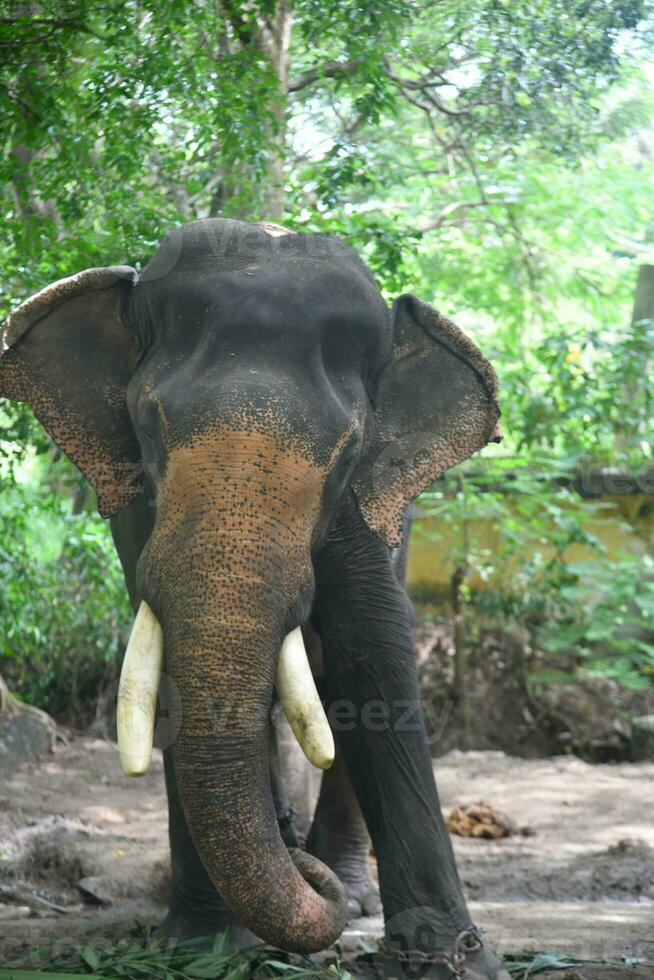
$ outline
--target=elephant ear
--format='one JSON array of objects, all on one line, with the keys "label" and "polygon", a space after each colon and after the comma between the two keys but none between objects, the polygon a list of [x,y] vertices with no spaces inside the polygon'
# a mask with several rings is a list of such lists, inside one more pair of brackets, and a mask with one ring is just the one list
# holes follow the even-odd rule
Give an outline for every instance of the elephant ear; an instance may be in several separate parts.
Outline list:
[{"label": "elephant ear", "polygon": [[126,388],[130,374],[130,356],[135,340],[121,318],[121,302],[136,280],[136,271],[126,266],[90,269],[52,284],[27,300],[0,324],[0,396],[27,402],[55,441],[90,481],[97,493],[100,513],[108,517],[132,501],[140,489],[140,452],[126,407]]},{"label": "elephant ear", "polygon": [[406,293],[396,301],[393,308],[394,339],[391,360],[380,376],[375,401],[375,430],[354,475],[353,486],[365,523],[392,547],[401,543],[403,517],[408,504],[424,489],[445,471],[468,457],[491,441],[500,441],[497,377],[492,367],[473,343],[456,325],[442,316],[429,305]]}]

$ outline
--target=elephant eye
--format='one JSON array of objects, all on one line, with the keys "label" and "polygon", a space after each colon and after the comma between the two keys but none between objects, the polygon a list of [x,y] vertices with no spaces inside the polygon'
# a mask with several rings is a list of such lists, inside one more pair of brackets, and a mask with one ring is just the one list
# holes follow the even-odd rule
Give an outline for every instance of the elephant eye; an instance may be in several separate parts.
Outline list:
[{"label": "elephant eye", "polygon": [[139,331],[131,330],[134,338],[134,343],[131,356],[132,360],[132,370],[133,372],[142,366],[150,349],[150,345],[146,341],[143,335]]},{"label": "elephant eye", "polygon": [[351,444],[346,447],[342,454],[341,459],[345,462],[350,462],[356,453],[356,445]]},{"label": "elephant eye", "polygon": [[356,462],[358,458],[360,450],[359,440],[354,436],[341,453],[339,460],[339,467],[343,470],[349,470]]}]

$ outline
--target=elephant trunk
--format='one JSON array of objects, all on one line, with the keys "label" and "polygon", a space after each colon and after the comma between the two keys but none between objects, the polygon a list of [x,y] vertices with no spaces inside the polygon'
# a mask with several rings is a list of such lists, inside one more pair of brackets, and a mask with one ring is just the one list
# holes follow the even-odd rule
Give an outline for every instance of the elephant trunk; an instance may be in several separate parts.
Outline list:
[{"label": "elephant trunk", "polygon": [[[283,635],[284,604],[272,602],[269,588],[260,580],[245,581],[240,577],[230,583],[224,577],[209,608],[204,595],[186,608],[175,607],[173,615],[165,615],[166,668],[179,691],[179,731],[173,750],[178,783],[189,826],[204,865],[224,899],[254,933],[271,943],[291,951],[313,951],[326,947],[340,935],[345,924],[347,904],[342,887],[331,871],[305,853],[287,851],[278,828],[269,782],[268,723],[276,661]],[[255,606],[266,610],[266,617],[257,617],[252,610]]]},{"label": "elephant trunk", "polygon": [[156,526],[140,561],[140,592],[162,625],[165,650],[165,668],[177,688],[179,718],[172,720],[177,736],[172,752],[181,799],[194,841],[208,874],[233,910],[260,938],[291,951],[314,951],[330,945],[345,927],[347,898],[336,876],[313,857],[286,849],[279,831],[270,788],[268,736],[275,670],[285,634],[306,604],[312,577],[310,546],[319,511],[324,473],[297,450],[259,433],[222,429],[170,454],[158,496]]}]

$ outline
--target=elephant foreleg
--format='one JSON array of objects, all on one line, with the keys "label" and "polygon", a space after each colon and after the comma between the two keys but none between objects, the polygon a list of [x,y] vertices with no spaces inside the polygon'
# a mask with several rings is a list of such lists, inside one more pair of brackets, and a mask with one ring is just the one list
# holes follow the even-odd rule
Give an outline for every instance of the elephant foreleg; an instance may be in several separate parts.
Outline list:
[{"label": "elephant foreleg", "polygon": [[293,819],[294,813],[289,800],[283,778],[276,727],[271,722],[269,739],[270,751],[270,763],[271,789],[281,835],[287,847],[297,848],[300,844]]},{"label": "elephant foreleg", "polygon": [[[378,862],[381,897],[384,909],[386,942],[395,954],[416,952],[441,957],[452,953],[458,943],[478,945],[467,930],[471,925],[448,834],[441,814],[421,705],[413,647],[411,606],[392,566],[389,548],[366,527],[351,497],[316,561],[316,621],[322,639],[331,723],[340,737],[348,770],[372,839]],[[496,958],[483,948],[469,954],[472,978],[507,977]]]},{"label": "elephant foreleg", "polygon": [[342,750],[337,738],[335,762],[323,775],[320,792],[314,818],[306,844],[306,849],[330,867],[346,887],[350,918],[377,914],[381,908],[378,890],[372,878],[370,862],[370,838],[346,768]]}]

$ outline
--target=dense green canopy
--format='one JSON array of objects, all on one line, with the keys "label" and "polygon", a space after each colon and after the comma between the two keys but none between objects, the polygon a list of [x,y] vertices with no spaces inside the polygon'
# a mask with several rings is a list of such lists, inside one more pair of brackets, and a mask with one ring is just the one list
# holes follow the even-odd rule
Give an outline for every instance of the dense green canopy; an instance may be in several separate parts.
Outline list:
[{"label": "dense green canopy", "polygon": [[[445,2],[215,3],[202,0],[90,3],[50,0],[35,6],[9,2],[0,23],[0,111],[3,151],[0,161],[0,255],[5,308],[54,278],[97,264],[146,262],[158,240],[179,221],[210,215],[282,218],[294,226],[342,233],[364,254],[390,294],[410,287],[460,317],[487,349],[498,350],[510,447],[531,444],[608,453],[625,422],[619,392],[629,389],[614,367],[629,368],[622,349],[629,341],[629,308],[639,252],[647,253],[651,174],[651,86],[644,52],[651,28],[646,2]],[[627,426],[640,440],[647,420],[632,418]]]},{"label": "dense green canopy", "polygon": [[[342,234],[368,261],[389,297],[411,289],[460,322],[493,360],[501,377],[507,456],[555,461],[648,465],[654,437],[648,388],[654,333],[650,319],[631,319],[638,265],[654,261],[652,198],[654,151],[652,74],[648,54],[654,21],[652,5],[644,0],[474,0],[389,0],[380,4],[362,0],[177,0],[41,0],[37,4],[4,0],[0,12],[0,224],[1,314],[50,281],[89,266],[117,263],[145,264],[161,237],[179,222],[210,215],[274,218],[295,228]],[[0,405],[0,479],[21,488],[5,495],[0,514],[17,542],[16,507],[64,513],[77,490],[75,510],[91,509],[79,494],[80,478],[53,451],[25,408]],[[0,569],[15,573],[17,559],[2,538]],[[20,598],[0,599],[0,616],[11,616]],[[86,514],[93,552],[97,521]],[[15,627],[0,650],[10,658]]]}]

